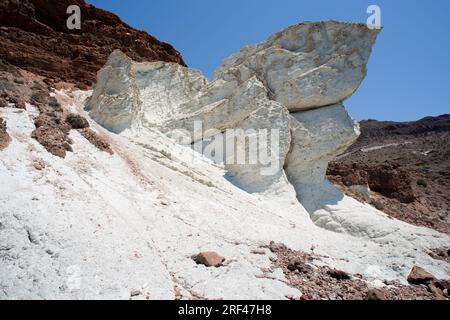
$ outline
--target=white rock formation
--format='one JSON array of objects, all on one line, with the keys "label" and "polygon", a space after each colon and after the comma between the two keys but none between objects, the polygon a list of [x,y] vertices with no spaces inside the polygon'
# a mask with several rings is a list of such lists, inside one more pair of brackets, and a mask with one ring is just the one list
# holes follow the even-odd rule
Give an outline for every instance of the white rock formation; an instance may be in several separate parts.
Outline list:
[{"label": "white rock formation", "polygon": [[[234,183],[249,192],[262,192],[268,190],[284,176],[283,166],[288,166],[293,182],[300,188],[300,179],[308,183],[313,180],[317,184],[323,182],[327,163],[354,140],[357,125],[348,118],[345,110],[341,107],[339,117],[348,120],[344,123],[337,121],[331,124],[328,120],[339,113],[328,114],[330,108],[305,114],[298,113],[288,120],[288,113],[317,108],[340,103],[354,92],[365,76],[367,61],[379,30],[369,30],[366,25],[329,21],[324,22],[298,24],[275,34],[259,45],[246,47],[226,60],[216,73],[213,81],[209,83],[196,71],[168,63],[134,63],[118,51],[113,53],[106,66],[100,73],[98,83],[88,104],[91,117],[108,129],[118,132],[129,129],[137,135],[143,129],[156,128],[165,133],[183,129],[191,133],[187,143],[193,143],[200,139],[206,139],[232,128],[247,129],[267,129],[271,132],[278,130],[278,143],[268,143],[267,147],[258,148],[257,153],[270,151],[271,161],[270,170],[264,164],[226,164],[227,176]],[[296,117],[307,118],[312,116],[310,127],[318,124],[319,128],[330,133],[329,138],[343,130],[350,130],[350,136],[340,136],[342,146],[338,148],[328,145],[315,145],[314,137],[303,137],[297,127]],[[311,163],[301,163],[297,153],[305,151],[306,143]],[[286,154],[297,145],[305,145],[301,149],[291,151],[290,162],[286,163]],[[251,147],[244,143],[236,148],[251,153]],[[310,165],[317,166],[319,160],[321,169],[309,170]],[[222,161],[234,156],[225,151]],[[199,122],[203,123],[199,130],[194,124]],[[308,176],[298,177],[308,172]],[[320,136],[317,130],[313,135]],[[122,113],[126,115],[125,122]]]},{"label": "white rock formation", "polygon": [[379,30],[369,30],[365,24],[344,23],[333,21],[302,23],[288,28],[275,34],[265,41],[258,45],[245,47],[239,52],[226,59],[224,64],[216,71],[215,78],[241,82],[255,75],[266,85],[271,94],[271,98],[283,104],[292,112],[336,104],[351,96],[361,83],[366,74],[366,66]]},{"label": "white rock formation", "polygon": [[97,82],[93,94],[87,102],[86,106],[87,110],[91,110],[90,116],[112,132],[119,133],[127,129],[139,130],[142,126],[150,127],[173,118],[181,105],[192,99],[207,82],[200,72],[186,68],[174,63],[155,62],[151,63],[137,63],[133,61],[120,51],[116,50],[110,56],[105,66],[98,74]]},{"label": "white rock formation", "polygon": [[325,179],[328,163],[337,156],[342,153],[355,142],[360,133],[358,124],[350,117],[345,109],[341,104],[324,108],[292,114],[291,118],[292,146],[286,160],[285,169],[290,182],[294,185],[299,199],[309,212],[313,212],[322,206],[323,188],[326,183]]},{"label": "white rock formation", "polygon": [[[290,287],[278,269],[265,276],[260,269],[270,267],[273,253],[251,254],[271,241],[286,243],[289,248],[322,255],[322,262],[350,273],[360,273],[372,281],[397,279],[404,283],[412,265],[420,265],[439,278],[450,278],[450,264],[429,257],[430,249],[450,246],[450,237],[431,230],[417,227],[390,218],[376,209],[345,196],[324,179],[327,162],[341,152],[357,138],[359,128],[343,108],[342,101],[354,92],[365,75],[365,68],[377,31],[369,31],[365,25],[331,22],[299,24],[278,33],[259,45],[245,48],[225,61],[210,83],[198,72],[170,63],[135,63],[119,52],[114,52],[99,76],[96,88],[85,106],[82,92],[54,92],[57,98],[64,96],[64,108],[92,117],[91,127],[111,143],[114,156],[97,150],[76,131],[71,132],[74,151],[64,159],[52,156],[31,137],[36,112],[31,105],[21,114],[10,108],[0,108],[0,116],[7,121],[12,143],[0,155],[0,299],[98,299],[129,299],[132,292],[141,292],[139,299],[165,299],[202,297],[212,299],[284,299],[288,296],[300,296],[301,292]],[[271,175],[261,174],[268,165],[239,165],[215,163],[165,135],[176,129],[192,130],[200,119],[208,139],[231,128],[252,129],[279,129],[278,148],[273,148],[272,139],[266,145],[258,144],[258,152],[270,153],[277,165]],[[227,259],[221,268],[209,268],[195,264],[191,256],[204,251],[216,251]],[[205,144],[192,134],[186,142]],[[251,145],[239,145],[244,150]]]},{"label": "white rock formation", "polygon": [[[19,114],[16,109],[0,108],[0,116],[6,120],[12,141],[8,148],[0,152],[0,299],[127,299],[138,289],[142,294],[132,299],[165,299],[202,297],[212,299],[284,299],[288,296],[300,296],[301,292],[290,287],[279,271],[264,277],[261,269],[270,267],[272,254],[266,250],[264,255],[251,253],[272,241],[285,243],[290,248],[307,252],[313,247],[316,254],[322,255],[322,262],[350,273],[360,273],[374,281],[398,279],[404,283],[413,265],[419,265],[440,278],[450,278],[450,265],[443,261],[435,260],[428,255],[429,249],[450,246],[450,237],[428,229],[412,226],[388,217],[379,211],[346,197],[337,199],[311,217],[298,201],[292,185],[279,183],[279,188],[271,194],[249,194],[223,179],[223,169],[187,149],[185,156],[178,150],[185,150],[163,135],[149,130],[138,136],[128,137],[112,134],[92,121],[90,126],[111,143],[115,155],[99,151],[76,131],[71,132],[74,151],[64,159],[53,156],[31,137],[36,111],[30,106]],[[209,268],[196,264],[190,256],[205,251],[215,251],[226,258],[224,268]],[[82,97],[76,92],[74,100],[63,106],[84,115]],[[189,157],[195,157],[198,161],[192,162]]]}]

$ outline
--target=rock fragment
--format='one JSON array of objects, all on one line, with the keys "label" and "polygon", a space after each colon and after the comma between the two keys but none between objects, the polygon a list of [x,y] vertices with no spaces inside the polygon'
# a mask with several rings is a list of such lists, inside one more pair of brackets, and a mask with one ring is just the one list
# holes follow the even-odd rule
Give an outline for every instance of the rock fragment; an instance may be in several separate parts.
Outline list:
[{"label": "rock fragment", "polygon": [[203,252],[198,254],[193,257],[193,260],[198,264],[204,265],[207,267],[218,267],[222,266],[225,260],[225,258],[216,253],[217,252]]},{"label": "rock fragment", "polygon": [[331,269],[327,272],[329,276],[337,280],[348,280],[352,278],[345,272],[337,269],[336,269]]},{"label": "rock fragment", "polygon": [[380,289],[373,289],[369,290],[366,296],[365,300],[375,301],[382,300],[387,300],[386,294],[384,290]]},{"label": "rock fragment", "polygon": [[11,140],[11,138],[8,133],[7,130],[6,120],[5,122],[1,117],[0,119],[0,151],[5,149],[9,144]]},{"label": "rock fragment", "polygon": [[281,243],[277,243],[273,241],[271,241],[269,245],[269,250],[270,248],[271,252],[276,253],[283,252],[287,250],[287,246]]},{"label": "rock fragment", "polygon": [[72,113],[73,114],[69,114],[66,118],[66,122],[70,124],[73,130],[74,129],[84,129],[89,127],[89,122],[83,117],[81,115]]},{"label": "rock fragment", "polygon": [[414,266],[411,271],[407,279],[410,284],[419,285],[423,284],[427,284],[432,281],[436,278],[431,274],[423,269],[423,268],[416,266]]}]

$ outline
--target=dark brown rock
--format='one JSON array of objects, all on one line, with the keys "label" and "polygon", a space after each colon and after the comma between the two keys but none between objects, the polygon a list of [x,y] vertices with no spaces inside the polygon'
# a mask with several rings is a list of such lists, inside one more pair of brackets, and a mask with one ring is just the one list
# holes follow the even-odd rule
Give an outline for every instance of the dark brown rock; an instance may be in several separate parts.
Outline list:
[{"label": "dark brown rock", "polygon": [[85,129],[78,130],[84,138],[85,138],[92,144],[100,150],[108,153],[112,155],[114,153],[108,141],[101,137],[95,132],[89,128],[85,128]]},{"label": "dark brown rock", "polygon": [[[273,264],[272,269],[278,268],[282,269],[290,286],[298,289],[303,295],[300,300],[361,300],[365,299],[370,300],[430,300],[443,299],[443,296],[436,296],[442,292],[436,289],[434,294],[427,285],[403,285],[397,281],[389,281],[389,287],[377,289],[372,289],[368,287],[368,279],[361,275],[357,274],[353,275],[348,279],[336,281],[336,276],[335,272],[330,272],[330,268],[325,266],[317,265],[311,272],[303,273],[292,267],[293,265],[302,263],[314,265],[321,257],[315,254],[292,250],[288,248],[276,253],[277,258],[272,260]],[[437,282],[432,282],[437,289],[438,287],[447,298],[448,296],[448,289],[441,290],[446,283],[439,284]]]},{"label": "dark brown rock", "polygon": [[428,290],[432,293],[438,298],[445,299],[445,297],[444,293],[442,289],[437,287],[434,283],[429,283],[428,286]]},{"label": "dark brown rock", "polygon": [[372,289],[370,290],[369,290],[366,296],[365,300],[373,300],[371,301],[380,300],[387,300],[386,294],[385,290],[379,289]]},{"label": "dark brown rock", "polygon": [[450,280],[434,280],[432,284],[438,288],[440,288],[442,290],[450,290]]},{"label": "dark brown rock", "polygon": [[193,257],[194,261],[198,264],[200,264],[204,265],[208,267],[218,267],[222,266],[224,261],[225,261],[225,258],[219,255],[215,252],[202,252]]},{"label": "dark brown rock", "polygon": [[66,122],[69,123],[72,129],[84,129],[89,127],[89,122],[82,116],[78,114],[70,113],[66,118]]},{"label": "dark brown rock", "polygon": [[414,266],[409,275],[407,279],[409,283],[416,285],[427,284],[435,280],[435,277],[431,274],[426,271],[422,268],[417,266]]},{"label": "dark brown rock", "polygon": [[292,259],[287,266],[287,268],[291,271],[297,271],[301,273],[309,273],[313,272],[313,268],[309,265],[305,263],[302,259]]},{"label": "dark brown rock", "polygon": [[446,248],[437,248],[430,250],[430,251],[429,255],[433,258],[439,260],[445,261],[449,263],[450,263],[450,259],[449,250]]},{"label": "dark brown rock", "polygon": [[352,278],[345,272],[340,270],[334,269],[330,269],[328,272],[329,276],[330,276],[335,279],[340,280],[348,280]]},{"label": "dark brown rock", "polygon": [[7,131],[7,128],[6,123],[1,117],[0,119],[0,151],[6,149],[8,146],[11,140],[11,139]]},{"label": "dark brown rock", "polygon": [[[91,87],[96,78],[96,73],[105,63],[110,53],[116,49],[120,49],[135,61],[160,61],[173,62],[185,65],[181,55],[169,44],[162,42],[142,31],[137,30],[124,23],[115,15],[88,4],[83,0],[1,0],[0,5],[0,36],[2,44],[0,48],[0,58],[9,63],[36,74],[46,77],[48,83],[63,81],[74,83],[81,87]],[[68,30],[66,23],[68,16],[66,12],[69,5],[78,5],[81,10],[82,23],[81,30]]]},{"label": "dark brown rock", "polygon": [[287,248],[284,244],[280,243],[276,243],[272,241],[269,245],[269,249],[274,253],[282,252],[287,250]]}]

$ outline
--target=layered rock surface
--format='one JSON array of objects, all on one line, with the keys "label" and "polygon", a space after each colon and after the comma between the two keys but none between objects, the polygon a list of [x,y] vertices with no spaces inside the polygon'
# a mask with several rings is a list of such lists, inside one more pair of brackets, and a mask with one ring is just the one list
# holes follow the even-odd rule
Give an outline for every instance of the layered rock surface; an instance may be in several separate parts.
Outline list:
[{"label": "layered rock surface", "polygon": [[[359,134],[358,126],[348,115],[341,103],[355,91],[365,76],[367,63],[379,30],[369,30],[366,25],[327,21],[314,23],[302,23],[278,32],[259,45],[245,47],[227,59],[216,72],[213,80],[209,82],[196,71],[168,63],[135,63],[120,52],[114,52],[101,72],[92,97],[86,104],[92,118],[107,128],[117,133],[128,129],[132,132],[154,128],[166,133],[181,129],[191,133],[187,144],[207,139],[231,129],[241,129],[245,132],[252,131],[236,149],[250,154],[256,148],[258,163],[239,163],[228,160],[236,154],[227,153],[215,162],[224,162],[228,179],[248,192],[263,192],[288,179],[296,186],[299,198],[310,198],[309,193],[323,182],[328,162],[354,142]],[[262,147],[259,142],[263,138],[257,134],[265,129],[277,133],[277,137],[272,137]],[[271,166],[261,162],[261,152],[268,154]],[[251,136],[255,137],[255,148],[246,139],[252,140]],[[195,127],[201,121],[201,127]]]},{"label": "layered rock surface", "polygon": [[224,63],[216,72],[215,78],[241,82],[253,76],[257,76],[267,87],[271,94],[271,98],[283,104],[292,112],[331,105],[341,102],[353,94],[361,83],[366,74],[366,65],[379,30],[369,30],[365,24],[342,23],[335,21],[304,23],[290,27],[273,35],[269,39],[258,45],[245,47],[239,52],[226,59]]},{"label": "layered rock surface", "polygon": [[[64,81],[74,83],[81,87],[91,86],[95,81],[95,74],[105,63],[110,53],[118,48],[137,61],[164,61],[173,62],[185,65],[181,55],[169,44],[162,42],[142,31],[137,30],[124,23],[114,14],[97,8],[87,3],[83,0],[1,0],[0,5],[0,37],[2,41],[0,48],[0,57],[6,61],[23,69],[45,77],[55,82]],[[78,5],[81,11],[81,30],[68,30],[66,23],[68,17],[67,8],[72,5]]]}]

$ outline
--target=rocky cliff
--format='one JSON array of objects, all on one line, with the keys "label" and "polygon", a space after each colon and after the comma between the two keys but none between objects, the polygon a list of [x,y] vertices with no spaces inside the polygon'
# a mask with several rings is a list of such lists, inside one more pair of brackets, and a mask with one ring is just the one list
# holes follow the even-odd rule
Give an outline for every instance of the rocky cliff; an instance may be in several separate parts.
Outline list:
[{"label": "rocky cliff", "polygon": [[[115,15],[88,4],[83,0],[0,0],[0,37],[1,41],[0,52],[1,59],[23,69],[45,77],[55,82],[64,81],[75,83],[82,87],[91,86],[95,80],[96,73],[105,63],[110,53],[116,49],[120,49],[136,61],[162,61],[173,62],[185,65],[181,56],[170,44],[162,42],[142,31],[137,30],[124,23]],[[66,11],[70,5],[78,5],[81,10],[81,30],[68,30],[66,21],[69,16]]]},{"label": "rocky cliff", "polygon": [[429,117],[413,122],[381,122],[373,120],[361,122],[361,135],[353,146],[329,165],[328,177],[348,194],[369,203],[392,216],[417,225],[430,227],[445,233],[450,233],[450,200],[449,196],[450,192],[450,164],[448,160],[450,155],[450,115],[444,115],[437,117]]}]

